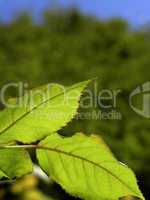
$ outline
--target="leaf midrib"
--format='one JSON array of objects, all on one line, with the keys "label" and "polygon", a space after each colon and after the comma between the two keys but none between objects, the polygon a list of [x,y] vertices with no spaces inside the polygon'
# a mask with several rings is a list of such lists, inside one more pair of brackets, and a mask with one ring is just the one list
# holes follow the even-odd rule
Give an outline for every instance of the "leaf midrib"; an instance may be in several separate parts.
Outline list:
[{"label": "leaf midrib", "polygon": [[0,167],[0,170],[4,175],[10,179],[10,176],[6,173],[8,172],[6,172],[2,169]]}]

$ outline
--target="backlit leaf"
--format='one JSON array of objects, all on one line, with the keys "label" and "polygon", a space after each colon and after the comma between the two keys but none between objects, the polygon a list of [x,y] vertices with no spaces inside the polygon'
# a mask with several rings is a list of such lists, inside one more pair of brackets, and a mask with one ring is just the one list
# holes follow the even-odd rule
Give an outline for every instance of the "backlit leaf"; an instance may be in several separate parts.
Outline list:
[{"label": "backlit leaf", "polygon": [[97,137],[89,137],[82,134],[77,134],[72,137],[66,138],[61,137],[57,134],[48,137],[39,144],[39,150],[37,150],[37,156],[40,164],[43,169],[58,183],[68,192],[72,195],[78,197],[82,198],[86,200],[116,200],[124,196],[136,196],[144,200],[144,198],[138,187],[135,175],[127,166],[117,161],[112,154],[109,149],[104,143],[102,139],[97,139]]},{"label": "backlit leaf", "polygon": [[[15,100],[14,99],[9,102],[11,106],[16,106],[13,108],[8,107],[0,113],[0,143],[6,143],[12,141],[17,141],[25,143],[29,143],[34,142],[43,138],[58,130],[67,124],[73,118],[77,111],[79,104],[80,97],[83,91],[87,85],[90,81],[86,81],[74,85],[70,87],[64,88],[63,86],[56,84],[52,84],[32,90],[28,92],[22,97]],[[19,105],[17,104],[19,101]]]}]

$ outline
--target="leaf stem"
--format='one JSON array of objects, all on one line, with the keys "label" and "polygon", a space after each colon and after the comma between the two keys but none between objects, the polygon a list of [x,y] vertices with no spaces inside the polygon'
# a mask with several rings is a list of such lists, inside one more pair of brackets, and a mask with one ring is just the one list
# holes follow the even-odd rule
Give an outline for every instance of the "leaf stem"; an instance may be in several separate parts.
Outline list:
[{"label": "leaf stem", "polygon": [[16,148],[20,149],[18,148],[23,149],[21,148],[25,149],[36,148],[38,148],[38,145],[3,145],[5,146],[0,145],[0,149],[16,149]]}]

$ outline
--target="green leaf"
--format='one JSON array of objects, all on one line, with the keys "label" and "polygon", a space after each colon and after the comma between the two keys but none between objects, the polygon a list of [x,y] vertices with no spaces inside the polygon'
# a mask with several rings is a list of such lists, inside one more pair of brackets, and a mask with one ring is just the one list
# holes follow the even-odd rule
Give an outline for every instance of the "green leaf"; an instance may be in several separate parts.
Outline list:
[{"label": "green leaf", "polygon": [[79,134],[72,137],[66,138],[61,137],[57,134],[48,137],[39,144],[39,150],[37,150],[37,157],[42,168],[58,183],[69,193],[74,196],[82,198],[86,200],[98,200],[103,199],[114,200],[124,196],[132,195],[144,199],[144,198],[138,187],[134,173],[125,165],[117,161],[112,154],[109,149],[104,142],[96,137],[90,137]]},{"label": "green leaf", "polygon": [[0,170],[0,179],[6,177],[8,176],[4,173],[4,172]]},{"label": "green leaf", "polygon": [[[80,97],[84,89],[90,81],[85,81],[66,88],[57,84],[53,84],[42,87],[32,90],[27,93],[22,97],[15,100],[11,99],[9,102],[11,106],[16,106],[13,108],[7,108],[0,113],[0,143],[6,143],[12,141],[18,141],[24,143],[31,143],[41,139],[50,134],[57,131],[68,123],[73,118],[76,113],[79,103]],[[21,102],[19,107],[17,105],[17,101]]]},{"label": "green leaf", "polygon": [[32,172],[32,163],[30,158],[28,152],[22,149],[14,149],[10,148],[12,149],[0,149],[0,179],[5,178],[12,179],[20,177],[24,175]]}]

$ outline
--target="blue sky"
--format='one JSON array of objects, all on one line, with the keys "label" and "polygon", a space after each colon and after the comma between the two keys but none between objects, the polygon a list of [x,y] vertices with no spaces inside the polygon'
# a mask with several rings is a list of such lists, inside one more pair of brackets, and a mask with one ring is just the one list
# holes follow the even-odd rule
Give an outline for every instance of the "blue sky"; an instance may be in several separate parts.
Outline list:
[{"label": "blue sky", "polygon": [[22,11],[28,10],[32,15],[36,17],[39,16],[42,11],[48,8],[56,7],[58,6],[62,7],[73,6],[78,8],[83,12],[88,14],[95,15],[99,17],[104,19],[114,17],[120,17],[124,18],[129,21],[129,23],[135,26],[137,26],[145,24],[149,22],[150,22],[150,0],[0,0],[0,21],[8,22],[9,21],[18,13]]}]

